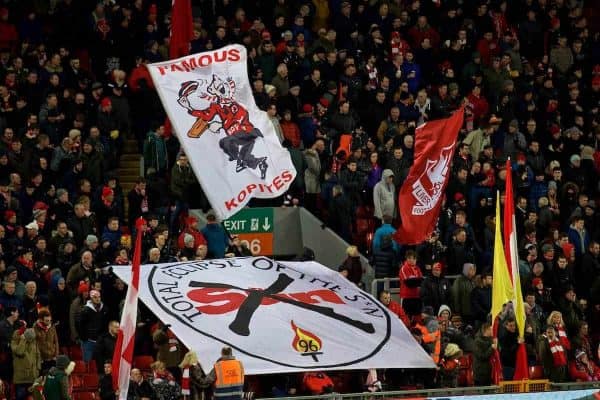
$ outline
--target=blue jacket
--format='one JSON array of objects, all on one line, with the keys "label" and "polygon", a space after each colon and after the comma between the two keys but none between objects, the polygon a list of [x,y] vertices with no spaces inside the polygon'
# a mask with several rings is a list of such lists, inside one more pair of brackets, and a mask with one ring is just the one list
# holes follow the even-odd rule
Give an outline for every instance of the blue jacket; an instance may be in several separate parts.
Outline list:
[{"label": "blue jacket", "polygon": [[[381,242],[383,238],[387,235],[395,235],[396,229],[392,225],[388,224],[384,224],[375,231],[372,244],[373,251],[380,250]],[[400,249],[398,243],[394,241],[393,244],[394,250],[397,255]]]},{"label": "blue jacket", "polygon": [[578,231],[572,227],[569,227],[568,234],[569,242],[574,245],[576,258],[579,260],[582,255],[585,254],[587,248],[588,248],[590,241],[590,237],[588,232],[584,229],[583,233],[581,236]]},{"label": "blue jacket", "polygon": [[101,242],[108,241],[110,242],[110,248],[112,251],[116,251],[120,244],[121,238],[121,232],[120,230],[114,231],[109,230],[107,226],[105,226],[102,234],[101,241]]},{"label": "blue jacket", "polygon": [[224,258],[226,248],[229,244],[229,238],[223,227],[219,224],[215,223],[210,223],[205,226],[201,231],[207,242],[208,255],[214,258]]}]

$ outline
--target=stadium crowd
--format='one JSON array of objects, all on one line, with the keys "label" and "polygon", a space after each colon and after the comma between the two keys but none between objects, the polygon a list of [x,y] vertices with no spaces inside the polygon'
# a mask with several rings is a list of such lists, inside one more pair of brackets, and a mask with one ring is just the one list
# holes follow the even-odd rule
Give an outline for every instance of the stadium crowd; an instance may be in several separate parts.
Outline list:
[{"label": "stadium crowd", "polygon": [[[591,3],[579,0],[389,0],[309,0],[199,1],[194,3],[194,33],[190,52],[216,49],[233,42],[245,45],[249,53],[248,72],[257,105],[267,112],[283,145],[288,149],[299,175],[284,198],[250,203],[254,205],[304,205],[343,238],[369,254],[377,278],[400,277],[400,305],[384,290],[379,298],[400,316],[440,367],[438,371],[380,371],[380,379],[388,389],[420,384],[428,386],[487,385],[491,380],[489,357],[495,347],[500,351],[505,379],[512,377],[519,338],[510,303],[503,312],[498,340],[492,338],[490,320],[495,193],[504,192],[506,157],[512,158],[521,277],[527,312],[526,341],[530,365],[541,365],[541,375],[555,381],[600,379],[600,226],[597,208],[600,164],[600,47],[598,30],[589,21]],[[250,255],[237,238],[230,238],[212,214],[202,231],[187,213],[190,208],[210,209],[166,117],[145,64],[168,59],[171,2],[134,0],[74,1],[0,0],[0,302],[0,375],[4,392],[22,400],[44,385],[40,379],[71,370],[63,349],[82,348],[77,357],[108,374],[126,285],[112,274],[109,265],[130,263],[133,222],[141,215],[148,221],[144,234],[144,263]],[[425,243],[413,247],[396,244],[391,237],[399,223],[397,196],[414,158],[415,127],[432,120],[446,117],[463,105],[466,116],[450,171],[451,175],[437,229]],[[155,357],[149,387],[139,370],[134,371],[131,398],[171,399],[190,386],[181,373],[198,362],[181,347],[174,334],[141,305],[135,354]],[[327,391],[334,382],[323,373],[301,379],[291,375],[262,378],[262,393],[277,395]],[[144,174],[130,191],[123,191],[117,172],[125,140],[136,138],[144,161]],[[353,247],[339,270],[354,282],[361,285],[363,269]],[[100,381],[102,399],[114,399],[108,378]],[[46,393],[47,399],[63,399],[59,389]],[[206,388],[192,385],[192,396],[200,396]],[[349,390],[365,389],[353,379]]]}]

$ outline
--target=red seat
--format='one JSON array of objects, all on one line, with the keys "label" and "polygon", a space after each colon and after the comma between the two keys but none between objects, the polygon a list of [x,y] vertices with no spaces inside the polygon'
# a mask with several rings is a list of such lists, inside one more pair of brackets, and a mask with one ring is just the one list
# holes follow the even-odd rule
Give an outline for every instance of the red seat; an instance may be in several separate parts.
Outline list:
[{"label": "red seat", "polygon": [[84,383],[83,379],[81,375],[77,375],[73,374],[71,376],[71,382],[74,389],[78,389],[83,388],[84,384]]},{"label": "red seat", "polygon": [[75,361],[77,360],[81,360],[83,359],[82,355],[83,357],[82,351],[80,347],[76,345],[74,345],[69,348],[69,355],[71,359],[71,360]]},{"label": "red seat", "polygon": [[84,385],[86,389],[97,389],[99,384],[99,378],[97,374],[85,374],[87,375],[83,375],[83,385]]},{"label": "red seat", "polygon": [[97,373],[97,364],[94,362],[90,362],[88,365],[88,372],[91,373]]},{"label": "red seat", "polygon": [[134,367],[143,370],[149,370],[151,369],[150,365],[154,362],[154,358],[151,356],[137,356],[134,358],[133,365]]},{"label": "red seat", "polygon": [[79,374],[83,374],[88,372],[88,368],[84,361],[80,360],[75,360],[75,367],[73,371],[73,373]]},{"label": "red seat", "polygon": [[538,379],[543,379],[544,377],[543,367],[539,365],[529,366],[529,379],[535,380]]},{"label": "red seat", "polygon": [[73,399],[76,400],[96,400],[96,393],[91,391],[86,391],[82,392],[77,392],[73,393]]}]

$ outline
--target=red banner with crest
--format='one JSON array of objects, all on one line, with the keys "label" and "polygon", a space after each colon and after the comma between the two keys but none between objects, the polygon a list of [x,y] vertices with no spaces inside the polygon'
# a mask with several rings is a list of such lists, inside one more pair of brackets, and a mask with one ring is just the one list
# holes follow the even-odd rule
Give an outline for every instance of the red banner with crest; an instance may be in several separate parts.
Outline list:
[{"label": "red banner with crest", "polygon": [[406,180],[401,187],[398,199],[398,207],[402,223],[401,227],[397,230],[394,239],[398,242],[404,244],[418,244],[426,240],[435,227],[445,191],[451,172],[451,164],[456,144],[458,133],[463,123],[464,109],[460,108],[450,118],[428,122],[416,129],[415,136],[415,158]]}]

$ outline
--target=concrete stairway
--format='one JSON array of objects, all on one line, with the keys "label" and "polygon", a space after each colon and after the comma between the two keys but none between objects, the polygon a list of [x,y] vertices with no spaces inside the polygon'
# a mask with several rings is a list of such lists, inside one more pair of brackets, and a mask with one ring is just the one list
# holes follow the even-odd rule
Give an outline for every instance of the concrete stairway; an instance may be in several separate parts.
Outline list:
[{"label": "concrete stairway", "polygon": [[136,181],[140,175],[140,166],[141,154],[139,153],[137,140],[132,139],[126,139],[123,145],[123,151],[120,160],[120,165],[117,171],[118,178],[123,190],[125,215],[127,218],[128,212],[128,208],[127,195],[134,186]]}]

